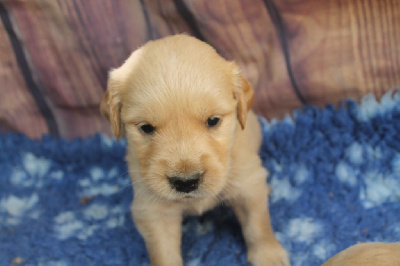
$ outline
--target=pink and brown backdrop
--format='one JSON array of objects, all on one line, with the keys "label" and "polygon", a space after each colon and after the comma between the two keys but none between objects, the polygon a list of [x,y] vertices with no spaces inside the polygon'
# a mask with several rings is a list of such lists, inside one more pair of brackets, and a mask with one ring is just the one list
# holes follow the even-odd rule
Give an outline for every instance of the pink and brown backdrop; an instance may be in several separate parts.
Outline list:
[{"label": "pink and brown backdrop", "polygon": [[256,90],[254,109],[259,114],[268,118],[278,118],[305,104],[323,106],[329,103],[335,104],[346,98],[358,99],[369,92],[378,97],[400,84],[400,0],[394,0],[62,0],[0,0],[0,132],[20,132],[34,138],[47,134],[69,138],[85,137],[101,131],[110,134],[109,125],[99,114],[99,106],[106,84],[108,70],[121,64],[132,51],[147,41],[168,35],[186,32],[213,45],[223,57],[237,62]]}]

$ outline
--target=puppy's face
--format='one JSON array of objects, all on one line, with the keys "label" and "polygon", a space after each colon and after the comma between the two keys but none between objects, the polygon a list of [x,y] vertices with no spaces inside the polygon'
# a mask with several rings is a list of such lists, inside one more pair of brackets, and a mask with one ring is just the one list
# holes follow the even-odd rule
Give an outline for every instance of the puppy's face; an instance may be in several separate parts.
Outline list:
[{"label": "puppy's face", "polygon": [[231,150],[233,146],[237,127],[244,128],[247,113],[253,98],[253,91],[249,84],[241,75],[236,65],[223,59],[208,45],[189,36],[177,35],[149,43],[134,52],[121,67],[111,72],[107,91],[102,104],[101,111],[110,121],[117,138],[122,132],[127,137],[128,145],[133,147],[140,166],[141,180],[152,193],[168,200],[177,200],[187,198],[212,197],[217,196],[225,186],[229,177]]}]

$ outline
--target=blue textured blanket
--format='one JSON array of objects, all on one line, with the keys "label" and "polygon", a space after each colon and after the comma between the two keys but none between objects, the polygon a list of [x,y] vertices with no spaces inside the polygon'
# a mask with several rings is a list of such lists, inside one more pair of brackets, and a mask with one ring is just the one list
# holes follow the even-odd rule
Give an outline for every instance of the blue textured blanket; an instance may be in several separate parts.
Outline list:
[{"label": "blue textured blanket", "polygon": [[[400,94],[387,93],[378,104],[373,97],[368,96],[358,105],[351,101],[346,102],[347,107],[319,109],[308,107],[281,121],[263,122],[264,139],[261,154],[270,173],[269,182],[273,189],[271,200],[271,215],[276,235],[290,253],[292,265],[318,265],[337,252],[358,242],[371,241],[400,241]],[[0,265],[20,264],[25,265],[149,265],[143,241],[131,221],[129,206],[132,199],[132,191],[124,160],[125,142],[117,142],[100,135],[83,140],[68,141],[45,137],[40,141],[31,140],[23,135],[0,135]],[[182,252],[186,265],[246,265],[245,247],[238,223],[229,208],[220,207],[200,217],[185,219],[183,227],[183,243]]]}]

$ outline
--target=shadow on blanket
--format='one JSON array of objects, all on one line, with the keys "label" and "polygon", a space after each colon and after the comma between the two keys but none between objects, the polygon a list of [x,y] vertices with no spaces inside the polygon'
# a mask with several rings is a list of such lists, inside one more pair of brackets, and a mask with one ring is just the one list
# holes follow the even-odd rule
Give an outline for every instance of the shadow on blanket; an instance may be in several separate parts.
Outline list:
[{"label": "shadow on blanket", "polygon": [[[332,255],[358,242],[371,241],[400,241],[400,94],[387,93],[378,104],[373,97],[368,96],[358,105],[350,100],[345,103],[347,107],[318,109],[307,107],[282,121],[263,122],[264,139],[261,154],[270,173],[269,181],[274,190],[271,199],[271,211],[274,229],[277,236],[290,253],[292,265],[319,265]],[[31,140],[21,134],[0,135],[0,265],[20,264],[27,265],[149,265],[143,241],[131,222],[129,206],[132,199],[132,191],[124,159],[126,143],[113,141],[99,134],[84,140],[65,141],[46,136],[41,141]],[[231,211],[222,207],[197,218],[187,218],[183,227],[183,255],[186,265],[246,265],[245,249],[239,226]]]}]

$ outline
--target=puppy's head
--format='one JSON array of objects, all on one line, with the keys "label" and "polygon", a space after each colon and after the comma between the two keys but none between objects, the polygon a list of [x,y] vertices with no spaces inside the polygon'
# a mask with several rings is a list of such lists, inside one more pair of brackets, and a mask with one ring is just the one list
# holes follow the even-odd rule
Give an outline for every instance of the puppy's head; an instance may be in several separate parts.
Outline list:
[{"label": "puppy's head", "polygon": [[141,179],[150,191],[160,197],[171,200],[177,200],[185,198],[212,197],[218,195],[227,183],[231,160],[231,152],[237,130],[242,130],[245,126],[247,114],[253,100],[253,88],[242,76],[236,64],[227,61],[220,57],[211,46],[192,37],[184,35],[177,35],[148,43],[134,52],[121,67],[110,72],[108,86],[101,105],[101,112],[110,121],[113,131],[117,138],[121,135],[125,135],[129,146],[133,148],[140,165]]}]

